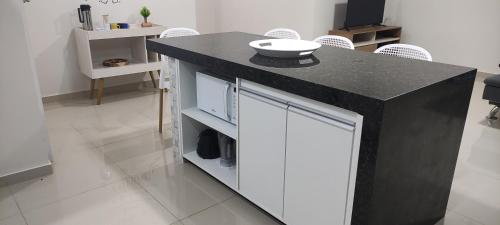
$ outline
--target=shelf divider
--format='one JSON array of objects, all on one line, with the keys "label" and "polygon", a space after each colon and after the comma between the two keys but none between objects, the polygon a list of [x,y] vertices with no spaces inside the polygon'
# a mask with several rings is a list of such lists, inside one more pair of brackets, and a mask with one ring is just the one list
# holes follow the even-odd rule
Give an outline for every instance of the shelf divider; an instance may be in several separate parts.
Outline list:
[{"label": "shelf divider", "polygon": [[237,126],[226,121],[212,115],[201,110],[196,107],[193,107],[188,109],[182,110],[182,113],[186,116],[199,122],[207,126],[236,140],[237,140]]}]

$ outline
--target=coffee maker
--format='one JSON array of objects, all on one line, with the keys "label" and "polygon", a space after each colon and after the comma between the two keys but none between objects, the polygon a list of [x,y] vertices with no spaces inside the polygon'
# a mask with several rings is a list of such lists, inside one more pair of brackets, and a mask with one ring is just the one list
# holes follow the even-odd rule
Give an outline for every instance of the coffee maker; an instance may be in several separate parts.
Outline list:
[{"label": "coffee maker", "polygon": [[78,10],[79,20],[82,25],[83,30],[85,30],[92,31],[93,29],[92,19],[91,10],[91,6],[89,5],[80,5],[80,9],[79,7]]}]

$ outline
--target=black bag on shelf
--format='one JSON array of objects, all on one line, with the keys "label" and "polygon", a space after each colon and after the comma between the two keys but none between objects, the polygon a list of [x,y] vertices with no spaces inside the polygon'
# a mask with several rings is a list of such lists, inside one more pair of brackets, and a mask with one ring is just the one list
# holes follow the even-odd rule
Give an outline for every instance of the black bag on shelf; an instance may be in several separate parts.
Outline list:
[{"label": "black bag on shelf", "polygon": [[197,149],[197,153],[201,158],[206,159],[215,159],[220,157],[220,153],[218,141],[218,132],[212,129],[207,129],[200,133],[199,138]]}]

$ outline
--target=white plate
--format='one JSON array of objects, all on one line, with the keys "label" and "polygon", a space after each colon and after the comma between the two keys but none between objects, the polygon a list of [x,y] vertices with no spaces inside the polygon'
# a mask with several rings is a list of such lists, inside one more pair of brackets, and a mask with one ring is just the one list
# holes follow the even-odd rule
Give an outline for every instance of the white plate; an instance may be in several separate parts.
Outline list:
[{"label": "white plate", "polygon": [[259,40],[250,42],[249,45],[253,48],[260,54],[265,56],[281,58],[295,58],[308,56],[321,47],[321,44],[311,41],[300,40],[282,39],[267,39],[265,40]]}]

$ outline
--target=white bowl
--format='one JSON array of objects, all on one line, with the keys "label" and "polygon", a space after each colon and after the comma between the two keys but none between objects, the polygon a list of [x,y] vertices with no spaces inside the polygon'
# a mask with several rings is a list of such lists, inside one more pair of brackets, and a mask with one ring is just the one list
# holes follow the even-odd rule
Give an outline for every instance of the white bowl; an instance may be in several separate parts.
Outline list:
[{"label": "white bowl", "polygon": [[249,45],[253,48],[260,54],[265,56],[281,58],[295,58],[308,56],[321,47],[321,44],[311,41],[300,40],[284,39],[267,39],[265,40],[259,40],[250,42]]}]

